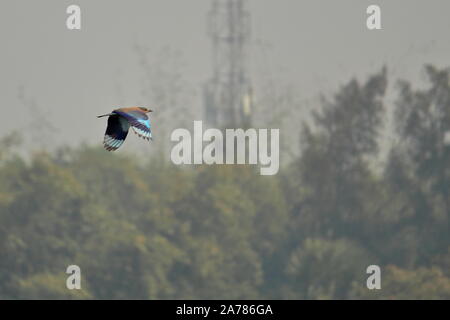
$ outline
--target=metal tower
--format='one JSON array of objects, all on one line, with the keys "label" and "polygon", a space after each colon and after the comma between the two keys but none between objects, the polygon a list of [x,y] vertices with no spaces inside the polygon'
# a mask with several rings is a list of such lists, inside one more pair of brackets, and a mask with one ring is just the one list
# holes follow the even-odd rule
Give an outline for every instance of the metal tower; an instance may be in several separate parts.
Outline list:
[{"label": "metal tower", "polygon": [[207,125],[219,128],[237,128],[250,126],[253,100],[251,83],[248,75],[247,60],[247,53],[250,36],[250,17],[245,5],[245,0],[213,0],[211,9],[208,15],[208,32],[212,41],[213,59],[213,74],[205,86],[204,91],[204,105]]}]

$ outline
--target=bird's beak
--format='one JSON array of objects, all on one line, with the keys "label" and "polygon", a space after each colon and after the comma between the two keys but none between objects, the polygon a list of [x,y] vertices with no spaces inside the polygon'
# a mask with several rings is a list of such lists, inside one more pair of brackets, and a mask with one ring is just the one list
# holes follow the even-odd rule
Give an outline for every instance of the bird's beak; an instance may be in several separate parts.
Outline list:
[{"label": "bird's beak", "polygon": [[148,108],[148,113],[151,112],[153,112],[153,110],[149,109]]}]

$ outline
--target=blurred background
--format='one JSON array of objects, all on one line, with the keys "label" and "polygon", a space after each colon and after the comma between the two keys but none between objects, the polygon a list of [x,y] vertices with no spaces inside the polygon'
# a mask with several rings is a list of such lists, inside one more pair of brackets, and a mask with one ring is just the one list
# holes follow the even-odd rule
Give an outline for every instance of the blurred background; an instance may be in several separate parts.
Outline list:
[{"label": "blurred background", "polygon": [[[368,31],[366,9],[373,1],[357,0],[323,1],[274,0],[26,1],[3,0],[0,6],[0,259],[0,299],[450,299],[450,78],[449,1],[376,1],[381,8],[382,30]],[[192,129],[193,120],[202,120],[212,128],[280,128],[280,168],[277,176],[261,176],[256,166],[174,166],[170,160],[172,130],[181,127]],[[131,134],[117,153],[106,152],[101,145],[107,121],[95,117],[122,106],[150,106],[154,140],[150,145]],[[80,266],[82,291],[66,289],[66,267],[74,264]],[[81,30],[66,29],[66,8],[73,3],[81,7]],[[381,290],[366,289],[366,268],[373,264],[381,266]]]}]

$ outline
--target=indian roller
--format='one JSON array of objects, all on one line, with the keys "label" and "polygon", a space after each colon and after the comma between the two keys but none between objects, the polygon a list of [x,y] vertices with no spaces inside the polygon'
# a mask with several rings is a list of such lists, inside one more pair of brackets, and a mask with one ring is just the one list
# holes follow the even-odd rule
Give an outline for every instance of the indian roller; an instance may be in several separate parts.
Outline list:
[{"label": "indian roller", "polygon": [[108,116],[108,123],[104,137],[104,141],[103,144],[105,149],[109,151],[115,151],[122,145],[127,136],[130,125],[134,132],[140,137],[147,140],[152,140],[150,120],[146,113],[152,112],[152,110],[142,107],[130,107],[128,108],[123,108],[115,109],[110,113],[98,116],[98,118]]}]

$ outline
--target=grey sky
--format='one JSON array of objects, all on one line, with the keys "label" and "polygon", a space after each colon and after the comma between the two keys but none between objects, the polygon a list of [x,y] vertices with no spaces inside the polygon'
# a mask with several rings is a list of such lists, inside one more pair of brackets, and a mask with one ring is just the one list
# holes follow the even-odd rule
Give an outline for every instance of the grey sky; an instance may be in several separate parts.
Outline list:
[{"label": "grey sky", "polygon": [[[166,46],[183,53],[183,77],[194,89],[192,109],[199,110],[201,86],[211,73],[210,42],[206,35],[206,16],[211,2],[207,0],[131,0],[127,1],[93,0],[44,0],[38,1],[2,0],[0,6],[0,89],[2,115],[1,119],[0,136],[16,129],[25,129],[30,123],[30,115],[18,98],[19,87],[23,86],[26,96],[35,100],[48,119],[58,130],[57,142],[71,144],[85,141],[101,143],[105,125],[94,117],[121,105],[153,105],[141,95],[143,77],[133,45],[138,44],[148,47],[150,54],[156,53]],[[291,84],[300,99],[312,99],[322,92],[330,94],[353,76],[361,78],[380,69],[384,63],[388,66],[391,74],[397,78],[420,79],[423,63],[432,63],[441,67],[447,66],[450,58],[450,18],[450,0],[398,0],[394,1],[366,0],[248,0],[253,24],[251,66],[255,76],[268,73],[277,84]],[[369,4],[381,5],[383,31],[370,31],[365,28],[366,9]],[[65,28],[66,9],[69,4],[78,4],[82,11],[82,31],[70,31]],[[196,113],[196,119],[201,119],[201,114]]]}]

